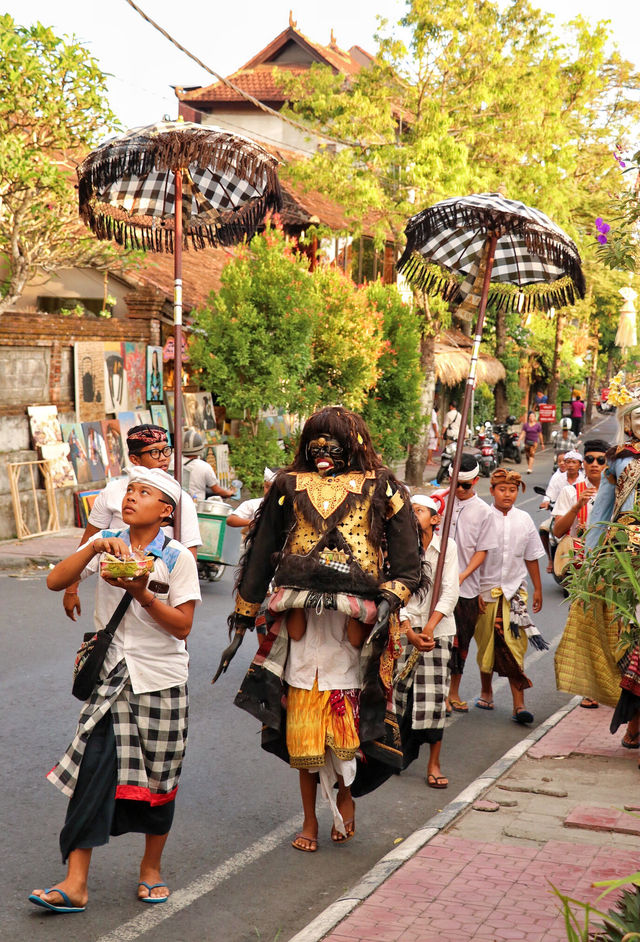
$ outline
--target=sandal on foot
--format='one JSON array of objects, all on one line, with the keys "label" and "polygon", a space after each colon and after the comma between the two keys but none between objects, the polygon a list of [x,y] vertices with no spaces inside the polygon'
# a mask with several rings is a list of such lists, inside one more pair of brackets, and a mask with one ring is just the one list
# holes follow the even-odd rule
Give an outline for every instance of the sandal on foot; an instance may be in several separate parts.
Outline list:
[{"label": "sandal on foot", "polygon": [[[304,835],[300,833],[291,841],[291,845],[293,848],[302,852],[311,853],[318,851],[318,840]],[[303,840],[307,844],[302,844]]]},{"label": "sandal on foot", "polygon": [[512,716],[512,720],[521,725],[530,724],[534,721],[534,716],[529,711],[524,708],[519,708]]},{"label": "sandal on foot", "polygon": [[451,707],[453,711],[463,713],[468,713],[468,703],[465,701],[461,701],[457,699],[450,699]]},{"label": "sandal on foot", "polygon": [[475,706],[480,709],[485,710],[494,710],[494,700],[487,700],[481,697],[478,697],[475,702]]},{"label": "sandal on foot", "polygon": [[153,889],[162,887],[168,890],[167,885],[163,883],[149,884],[144,881],[140,881],[137,887],[143,886],[148,889],[149,895],[142,897],[138,895],[138,900],[144,903],[153,904],[165,903],[169,898],[169,893],[163,896],[158,896],[152,897],[151,892]]},{"label": "sandal on foot", "polygon": [[640,736],[640,731],[634,734],[626,732],[624,736],[621,741],[621,744],[624,748],[634,750],[638,749],[640,746],[639,738]]},{"label": "sandal on foot", "polygon": [[425,781],[428,787],[439,789],[443,789],[448,787],[449,782],[446,776],[437,776],[432,773],[428,773]]},{"label": "sandal on foot", "polygon": [[586,709],[595,709],[599,708],[599,703],[593,699],[585,697],[580,703],[579,706]]},{"label": "sandal on foot", "polygon": [[55,887],[43,890],[45,895],[55,892],[59,894],[62,899],[62,904],[56,904],[45,900],[40,896],[34,893],[29,895],[28,900],[36,905],[56,913],[66,914],[82,912],[86,911],[86,906],[76,906],[72,904],[67,894],[60,889]]},{"label": "sandal on foot", "polygon": [[345,843],[351,839],[355,834],[355,818],[344,821],[346,836],[341,834],[333,825],[331,832],[331,839],[333,843],[340,844]]}]

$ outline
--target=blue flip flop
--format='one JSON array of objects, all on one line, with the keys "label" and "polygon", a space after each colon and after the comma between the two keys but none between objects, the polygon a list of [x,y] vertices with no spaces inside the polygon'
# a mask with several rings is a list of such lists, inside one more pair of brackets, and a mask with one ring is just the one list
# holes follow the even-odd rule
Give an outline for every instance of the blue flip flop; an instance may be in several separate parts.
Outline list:
[{"label": "blue flip flop", "polygon": [[63,904],[55,904],[45,900],[36,894],[32,894],[28,897],[29,901],[37,905],[50,911],[65,914],[84,912],[87,906],[74,906],[65,892],[58,888],[49,888],[44,891],[45,895],[54,892],[59,894],[63,900]]},{"label": "blue flip flop", "polygon": [[[150,895],[146,897],[138,897],[139,900],[144,903],[153,904],[165,903],[169,898],[169,893],[165,896],[159,897],[151,897]],[[138,886],[143,886],[148,889],[150,894],[153,889],[160,887],[165,887],[168,889],[167,885],[163,883],[159,883],[151,885],[143,881],[139,881]]]},{"label": "blue flip flop", "polygon": [[512,720],[521,725],[530,724],[534,721],[534,716],[527,709],[522,708],[512,714]]}]

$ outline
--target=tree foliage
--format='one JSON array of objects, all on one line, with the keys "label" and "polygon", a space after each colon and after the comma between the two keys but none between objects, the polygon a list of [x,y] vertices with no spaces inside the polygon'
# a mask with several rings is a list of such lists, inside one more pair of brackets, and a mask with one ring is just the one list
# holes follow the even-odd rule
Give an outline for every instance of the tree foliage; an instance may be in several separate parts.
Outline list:
[{"label": "tree foliage", "polygon": [[77,200],[74,189],[76,163],[114,120],[106,100],[106,80],[97,63],[75,39],[60,38],[40,23],[27,27],[18,26],[10,16],[0,14],[0,279],[0,314],[18,299],[27,281],[39,270],[49,271],[74,266],[106,267],[115,256],[110,246],[101,244],[80,225],[77,215]]}]

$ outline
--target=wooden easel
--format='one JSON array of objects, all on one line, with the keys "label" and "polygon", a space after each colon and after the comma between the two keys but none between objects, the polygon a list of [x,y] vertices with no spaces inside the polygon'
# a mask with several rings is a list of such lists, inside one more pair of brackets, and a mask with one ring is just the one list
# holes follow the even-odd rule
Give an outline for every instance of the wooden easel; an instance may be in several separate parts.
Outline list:
[{"label": "wooden easel", "polygon": [[[8,474],[18,539],[39,536],[49,532],[60,531],[60,526],[49,460],[42,459],[23,462],[7,463]],[[38,528],[36,532],[31,532],[23,516],[20,498],[19,480],[22,471],[25,467],[29,468],[30,476],[32,505],[34,509]],[[48,512],[49,516],[46,527],[43,527],[38,502],[38,490],[35,472],[36,468],[40,470],[44,480]]]}]

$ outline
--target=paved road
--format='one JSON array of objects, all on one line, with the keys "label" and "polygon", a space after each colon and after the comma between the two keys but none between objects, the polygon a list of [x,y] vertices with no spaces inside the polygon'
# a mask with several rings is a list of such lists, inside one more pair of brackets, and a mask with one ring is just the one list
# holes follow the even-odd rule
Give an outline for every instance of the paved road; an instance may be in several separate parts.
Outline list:
[{"label": "paved road", "polygon": [[[2,941],[15,942],[43,938],[50,942],[124,942],[140,938],[163,942],[284,942],[352,884],[396,843],[425,821],[526,733],[510,720],[510,699],[505,682],[496,684],[496,710],[453,717],[443,747],[444,767],[452,782],[448,792],[439,792],[424,787],[422,760],[358,804],[356,840],[338,848],[329,841],[330,820],[326,809],[321,809],[320,853],[304,856],[291,849],[288,842],[299,822],[297,776],[284,763],[260,751],[256,722],[231,704],[253,649],[253,638],[248,638],[222,681],[212,688],[209,681],[226,641],[225,620],[230,606],[231,576],[203,587],[203,601],[191,639],[191,729],[174,828],[166,852],[165,875],[175,894],[167,906],[145,907],[135,901],[140,836],[127,835],[94,852],[90,904],[85,914],[64,918],[42,914],[25,901],[31,888],[54,883],[63,873],[56,842],[67,802],[43,777],[70,742],[79,708],[70,693],[71,664],[82,629],[64,618],[60,597],[46,591],[43,572],[23,577],[1,575],[0,709],[3,720],[3,849],[0,878],[3,889]],[[527,672],[535,684],[526,701],[540,722],[569,699],[555,690],[552,653],[528,655]],[[545,603],[537,622],[548,641],[557,643],[567,614],[559,588],[544,575]],[[552,456],[544,452],[526,484],[543,483],[548,476]],[[463,681],[462,695],[471,700],[480,687],[473,659]],[[530,487],[519,505],[542,520]],[[88,619],[90,586],[82,589]],[[597,433],[614,432],[611,419]],[[480,494],[489,492],[483,480]]]}]

